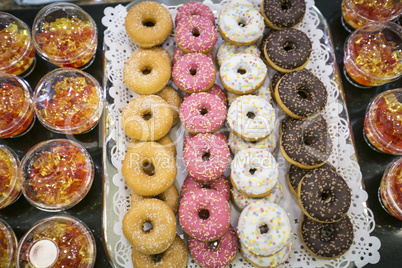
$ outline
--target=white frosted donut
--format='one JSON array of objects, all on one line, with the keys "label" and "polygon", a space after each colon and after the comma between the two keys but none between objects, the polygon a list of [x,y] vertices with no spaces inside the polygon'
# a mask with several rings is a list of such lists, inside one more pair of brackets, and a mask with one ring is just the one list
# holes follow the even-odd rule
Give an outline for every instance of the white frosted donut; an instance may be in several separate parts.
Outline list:
[{"label": "white frosted donut", "polygon": [[238,224],[238,233],[242,246],[250,252],[257,255],[264,256],[269,256],[278,252],[284,248],[291,241],[291,226],[290,221],[285,211],[277,204],[265,201],[259,201],[248,206],[241,212]]},{"label": "white frosted donut", "polygon": [[246,260],[253,264],[257,267],[276,267],[279,265],[284,263],[289,257],[292,251],[292,241],[288,242],[285,247],[276,253],[270,256],[266,257],[253,254],[249,251],[242,245],[241,244],[241,249],[240,249],[243,256]]},{"label": "white frosted donut", "polygon": [[268,150],[270,153],[274,153],[277,143],[277,136],[274,132],[270,132],[272,133],[267,137],[259,141],[247,141],[240,138],[232,133],[229,134],[229,144],[231,151],[235,156],[239,151],[244,150],[249,148],[262,149]]},{"label": "white frosted donut", "polygon": [[257,57],[260,57],[261,53],[259,49],[256,45],[238,46],[231,44],[227,42],[224,42],[219,48],[217,54],[217,64],[222,65],[224,61],[232,57],[233,55],[238,54],[251,54]]},{"label": "white frosted donut", "polygon": [[259,198],[254,198],[246,196],[242,194],[234,188],[231,190],[232,194],[232,199],[237,208],[241,211],[247,206],[253,203],[263,200],[274,203],[279,204],[279,203],[283,196],[283,192],[282,185],[279,181],[275,186],[273,190],[265,197]]},{"label": "white frosted donut", "polygon": [[259,97],[251,95],[248,95],[237,98],[228,109],[227,123],[229,127],[235,135],[249,141],[257,141],[265,138],[270,135],[274,128],[276,116],[274,109],[270,103]]},{"label": "white frosted donut", "polygon": [[250,148],[250,149],[242,150],[235,156],[231,164],[231,177],[232,185],[242,194],[252,197],[264,197],[270,193],[278,182],[279,170],[277,163],[273,155],[269,152],[267,150]]},{"label": "white frosted donut", "polygon": [[[258,96],[262,98],[270,103],[272,103],[272,98],[271,91],[266,85],[265,87],[266,81],[262,86],[250,94],[256,96]],[[227,101],[229,107],[237,98],[241,96],[230,92],[227,92]],[[267,78],[268,80],[268,77]]]},{"label": "white frosted donut", "polygon": [[267,75],[267,68],[263,61],[260,58],[250,54],[236,54],[228,60],[224,61],[220,68],[220,75],[221,81],[224,87],[229,91],[236,94],[241,95],[249,94],[257,89],[262,86],[266,79]]}]

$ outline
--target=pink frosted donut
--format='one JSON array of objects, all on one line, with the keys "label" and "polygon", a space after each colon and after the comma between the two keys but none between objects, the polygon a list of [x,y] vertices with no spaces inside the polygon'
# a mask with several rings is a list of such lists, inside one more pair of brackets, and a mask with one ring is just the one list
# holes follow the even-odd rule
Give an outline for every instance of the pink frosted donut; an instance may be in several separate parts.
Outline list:
[{"label": "pink frosted donut", "polygon": [[224,199],[220,194],[215,191],[207,189],[198,189],[187,195],[182,199],[179,210],[179,220],[184,232],[185,232],[190,236],[198,240],[205,241],[213,241],[219,239],[228,229],[230,225],[230,209],[229,202]]},{"label": "pink frosted donut", "polygon": [[213,23],[206,18],[198,15],[194,15],[186,18],[187,19],[183,20],[177,25],[175,33],[175,37],[177,45],[183,52],[188,53],[196,52],[203,53],[207,54],[211,52],[214,47],[216,43],[218,38],[217,31]]},{"label": "pink frosted donut", "polygon": [[191,192],[197,189],[210,189],[216,191],[220,194],[228,201],[230,200],[230,184],[228,179],[226,176],[222,175],[218,178],[214,180],[204,181],[200,181],[189,175],[188,175],[184,181],[181,190],[181,198],[184,198],[187,194],[191,194]]},{"label": "pink frosted donut", "polygon": [[181,105],[179,115],[181,121],[186,130],[193,134],[202,133],[206,133],[213,132],[219,129],[225,120],[226,116],[226,107],[218,96],[210,93],[202,92],[193,94],[185,99]]},{"label": "pink frosted donut", "polygon": [[173,67],[172,75],[174,83],[176,84],[179,89],[188,93],[194,93],[203,92],[207,91],[214,85],[216,77],[216,73],[214,65],[212,60],[205,55],[201,53],[190,53],[186,54],[179,59]]},{"label": "pink frosted donut", "polygon": [[[221,99],[225,106],[227,105],[227,101],[225,92],[223,90],[219,85],[215,84],[212,88],[207,91],[209,93],[216,95]],[[184,97],[184,99],[185,99],[191,95],[190,93],[186,93]]]},{"label": "pink frosted donut", "polygon": [[177,14],[175,18],[175,23],[177,26],[179,22],[183,19],[189,16],[191,16],[198,15],[206,18],[211,21],[211,22],[214,26],[215,22],[215,18],[213,13],[211,9],[207,6],[199,2],[198,2],[190,1],[192,2],[188,2],[180,7]]},{"label": "pink frosted donut", "polygon": [[[210,134],[212,134],[216,136],[221,139],[223,141],[216,145],[215,146],[221,145],[226,147],[228,143],[228,141],[225,135],[222,131],[218,130],[218,131]],[[183,148],[185,148],[186,147],[189,140],[196,136],[197,135],[190,134],[192,133],[187,133],[185,137],[184,136],[183,144]],[[196,143],[195,146],[197,146]],[[194,147],[194,144],[193,145]],[[202,147],[202,144],[201,145]]]},{"label": "pink frosted donut", "polygon": [[[173,55],[173,65],[182,57],[187,53],[182,52],[178,47],[177,47],[174,52]],[[208,56],[208,58],[210,58],[213,62],[213,53],[211,52],[207,54],[204,54]]]},{"label": "pink frosted donut", "polygon": [[223,139],[212,134],[206,133],[202,134],[198,134],[187,142],[187,146],[183,150],[184,164],[189,174],[193,177],[199,180],[213,180],[219,177],[223,174],[230,162],[230,153],[226,142],[224,143]]},{"label": "pink frosted donut", "polygon": [[191,254],[196,262],[201,266],[205,268],[221,268],[228,267],[229,265],[235,258],[239,248],[239,244],[237,238],[234,228],[231,225],[228,230],[219,240],[211,242],[205,242],[197,240],[191,237],[188,240],[188,246]]}]

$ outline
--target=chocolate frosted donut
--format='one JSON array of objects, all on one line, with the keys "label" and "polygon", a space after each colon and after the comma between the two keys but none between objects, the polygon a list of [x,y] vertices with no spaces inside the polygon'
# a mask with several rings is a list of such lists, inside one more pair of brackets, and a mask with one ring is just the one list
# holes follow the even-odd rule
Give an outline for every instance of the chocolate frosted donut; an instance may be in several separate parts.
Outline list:
[{"label": "chocolate frosted donut", "polygon": [[275,98],[277,102],[287,115],[296,119],[300,119],[314,116],[323,111],[326,105],[328,93],[324,85],[316,76],[306,69],[285,74],[278,82],[275,89]]},{"label": "chocolate frosted donut", "polygon": [[312,119],[307,119],[301,120],[289,119],[292,127],[282,127],[282,133],[280,141],[280,147],[282,154],[288,162],[301,168],[308,169],[313,169],[323,165],[327,160],[332,150],[332,142],[329,135],[326,120],[320,115]]},{"label": "chocolate frosted donut", "polygon": [[349,250],[353,242],[354,236],[353,225],[348,216],[344,217],[341,221],[333,223],[321,223],[313,221],[306,216],[303,216],[299,226],[299,230],[302,241],[305,246],[310,253],[317,257],[325,259],[333,259],[341,256]]},{"label": "chocolate frosted donut", "polygon": [[281,72],[287,73],[291,71],[303,69],[308,63],[312,50],[312,45],[308,36],[303,31],[291,28],[273,32],[268,36],[263,49],[266,61],[271,67]]},{"label": "chocolate frosted donut", "polygon": [[303,20],[306,10],[306,5],[304,0],[263,0],[261,4],[261,12],[263,16],[265,21],[270,28],[277,30],[285,28],[290,28],[295,26],[299,24]]},{"label": "chocolate frosted donut", "polygon": [[314,170],[305,175],[298,185],[298,192],[299,204],[304,214],[315,221],[327,223],[336,222],[340,220],[345,216],[349,209],[351,204],[351,196],[350,189],[344,179],[332,167],[328,166],[326,167],[322,167]]}]

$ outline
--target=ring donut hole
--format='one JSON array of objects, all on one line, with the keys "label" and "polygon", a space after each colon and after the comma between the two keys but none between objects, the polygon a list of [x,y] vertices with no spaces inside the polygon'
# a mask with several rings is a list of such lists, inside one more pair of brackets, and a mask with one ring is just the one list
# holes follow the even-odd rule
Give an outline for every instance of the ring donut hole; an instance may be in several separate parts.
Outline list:
[{"label": "ring donut hole", "polygon": [[237,73],[243,75],[247,73],[246,69],[245,69],[241,67],[239,67],[237,71]]},{"label": "ring donut hole", "polygon": [[141,168],[143,172],[149,176],[153,176],[155,173],[155,168],[152,162],[148,159],[143,159],[141,163]]},{"label": "ring donut hole", "polygon": [[248,112],[247,112],[246,116],[250,119],[254,119],[256,115],[255,114],[254,112],[250,111]]},{"label": "ring donut hole", "polygon": [[202,209],[198,211],[198,215],[200,219],[205,220],[207,220],[209,218],[210,214],[208,209]]},{"label": "ring donut hole", "polygon": [[217,240],[215,241],[209,241],[208,243],[208,247],[215,250],[218,249],[219,245],[219,241]]},{"label": "ring donut hole", "polygon": [[204,184],[200,187],[203,189],[212,189],[211,185],[207,184]]},{"label": "ring donut hole", "polygon": [[206,107],[202,107],[200,110],[200,114],[202,115],[206,115],[208,113],[208,109]]},{"label": "ring donut hole", "polygon": [[204,161],[209,161],[211,156],[210,152],[204,152],[202,155],[203,162]]},{"label": "ring donut hole", "polygon": [[240,20],[239,22],[238,20],[238,26],[242,27],[246,27],[247,25],[247,24],[244,20]]},{"label": "ring donut hole", "polygon": [[148,75],[152,72],[152,68],[148,66],[144,66],[141,70],[141,73],[144,75]]},{"label": "ring donut hole", "polygon": [[295,49],[296,49],[296,45],[292,42],[288,40],[283,44],[283,47],[284,51],[289,52]]},{"label": "ring donut hole", "polygon": [[190,75],[195,76],[197,73],[197,69],[193,68],[192,67],[189,71]]},{"label": "ring donut hole", "polygon": [[193,28],[192,30],[192,34],[194,37],[198,37],[202,34],[200,32],[197,28]]},{"label": "ring donut hole", "polygon": [[297,90],[297,94],[303,99],[308,99],[310,98],[310,94],[309,94],[308,90],[307,90],[303,88],[298,88]]},{"label": "ring donut hole", "polygon": [[332,192],[329,190],[326,190],[322,191],[320,195],[322,200],[325,204],[327,204],[331,202],[333,197]]},{"label": "ring donut hole", "polygon": [[264,224],[260,226],[259,225],[258,229],[260,233],[261,235],[262,233],[262,235],[267,233],[269,232],[269,228],[267,224]]},{"label": "ring donut hole", "polygon": [[145,27],[154,27],[156,23],[156,21],[154,19],[150,18],[144,18],[142,21],[142,25]]},{"label": "ring donut hole", "polygon": [[151,111],[147,111],[147,110],[143,112],[142,117],[145,121],[149,121],[153,116]]},{"label": "ring donut hole", "polygon": [[164,255],[164,252],[161,253],[152,255],[152,258],[153,262],[157,263],[161,261]]},{"label": "ring donut hole", "polygon": [[324,225],[320,230],[321,238],[322,236],[323,240],[325,240],[330,239],[334,231],[333,227],[330,225]]},{"label": "ring donut hole", "polygon": [[290,9],[291,8],[291,4],[290,1],[286,0],[282,0],[280,3],[280,8],[284,11],[286,11]]},{"label": "ring donut hole", "polygon": [[256,168],[251,168],[250,170],[249,168],[249,173],[252,175],[254,175],[257,170]]},{"label": "ring donut hole", "polygon": [[142,226],[142,229],[144,233],[150,233],[148,232],[152,231],[153,227],[153,225],[151,221],[148,220],[144,222]]}]

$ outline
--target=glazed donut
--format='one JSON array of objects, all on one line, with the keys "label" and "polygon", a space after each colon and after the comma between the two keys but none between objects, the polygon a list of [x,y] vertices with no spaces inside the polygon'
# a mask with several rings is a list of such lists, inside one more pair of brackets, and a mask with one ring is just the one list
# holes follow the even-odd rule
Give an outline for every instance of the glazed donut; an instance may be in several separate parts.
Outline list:
[{"label": "glazed donut", "polygon": [[166,87],[156,94],[159,96],[163,98],[169,105],[172,111],[173,115],[173,125],[175,125],[179,120],[179,111],[181,103],[182,103],[182,99],[180,95],[174,88],[170,86],[166,86]]},{"label": "glazed donut", "polygon": [[[250,94],[256,96],[260,97],[270,103],[272,102],[272,98],[270,90],[264,85],[262,85],[262,86]],[[231,92],[227,92],[227,98],[229,107],[237,98],[241,96],[242,95],[238,95]]]},{"label": "glazed donut", "polygon": [[332,142],[329,135],[327,123],[323,117],[320,115],[314,118],[299,120],[292,119],[292,127],[286,128],[282,128],[282,134],[280,138],[280,149],[286,160],[292,164],[304,169],[313,169],[323,165],[329,157],[332,151]]},{"label": "glazed donut", "polygon": [[277,70],[271,79],[270,82],[270,88],[272,97],[275,99],[275,89],[279,81],[285,74],[286,73],[282,73],[278,71]]},{"label": "glazed donut", "polygon": [[216,241],[210,242],[205,242],[197,240],[189,236],[188,242],[188,246],[191,254],[194,259],[201,267],[206,268],[222,268],[229,267],[229,264],[232,263],[236,256],[239,248],[239,244],[237,238],[235,230],[231,225],[225,234],[220,238]]},{"label": "glazed donut", "polygon": [[159,199],[163,201],[171,208],[175,215],[176,214],[178,213],[179,205],[179,196],[178,191],[175,185],[173,183],[172,186],[167,189],[167,190],[156,196],[143,196],[139,195],[134,192],[131,194],[130,198],[130,202],[131,206],[145,199],[152,198]]},{"label": "glazed donut", "polygon": [[263,200],[274,203],[279,204],[282,198],[283,194],[282,184],[279,181],[275,186],[273,190],[266,196],[261,198],[257,198],[249,197],[245,195],[242,194],[234,188],[231,190],[233,203],[238,210],[241,211],[247,206],[253,203]]},{"label": "glazed donut", "polygon": [[312,45],[308,36],[303,31],[291,28],[273,32],[268,36],[263,50],[265,59],[270,66],[278,71],[285,73],[292,71],[303,69],[308,63],[312,50]]},{"label": "glazed donut", "polygon": [[221,99],[216,95],[209,93],[203,92],[192,94],[185,99],[182,104],[180,108],[180,120],[187,131],[193,134],[202,133],[208,133],[213,132],[219,129],[225,120],[226,116],[226,108]]},{"label": "glazed donut", "polygon": [[[172,244],[176,236],[176,219],[174,214],[170,207],[163,201],[155,199],[145,199],[139,202],[138,202],[131,207],[124,216],[122,222],[122,227],[123,233],[132,246],[134,250],[138,251],[144,254],[158,254],[167,250]],[[144,224],[149,223],[152,225],[152,229],[148,230],[144,230]]]},{"label": "glazed donut", "polygon": [[212,134],[206,133],[204,134],[199,134],[189,140],[183,151],[184,164],[189,174],[193,177],[199,180],[213,180],[221,176],[229,165],[230,159],[230,152],[228,146],[224,143],[223,139]]},{"label": "glazed donut", "polygon": [[141,47],[147,48],[162,44],[169,36],[173,27],[173,21],[169,12],[166,8],[157,2],[146,1],[137,4],[129,10],[125,19],[125,28],[128,35],[134,43]]},{"label": "glazed donut", "polygon": [[167,102],[158,96],[152,95],[146,96],[138,96],[130,101],[123,110],[121,117],[121,121],[122,127],[126,134],[128,136],[133,139],[143,141],[149,141],[158,140],[167,135],[171,128],[173,121],[173,114]]},{"label": "glazed donut", "polygon": [[241,193],[250,197],[263,197],[268,195],[274,188],[278,182],[279,170],[274,156],[266,150],[250,148],[239,152],[234,158],[231,164],[231,174],[230,178],[233,186]]},{"label": "glazed donut", "polygon": [[156,196],[167,190],[173,183],[176,177],[177,171],[176,163],[175,159],[171,153],[161,145],[155,142],[143,142],[135,144],[132,148],[129,148],[122,164],[122,175],[128,187],[134,192],[143,196]]},{"label": "glazed donut", "polygon": [[[221,88],[219,85],[215,84],[212,88],[207,91],[207,93],[208,93],[218,96],[222,101],[225,107],[226,107],[227,104],[226,100],[226,96],[225,92]],[[184,97],[184,100],[192,94],[186,93]]]},{"label": "glazed donut", "polygon": [[198,189],[208,189],[213,190],[217,192],[223,196],[225,200],[229,201],[230,199],[230,184],[228,178],[224,175],[222,175],[218,178],[214,180],[204,181],[197,180],[193,177],[189,175],[188,175],[184,181],[181,190],[181,198],[183,199],[187,194],[191,194],[192,191]]},{"label": "glazed donut", "polygon": [[132,252],[131,257],[133,265],[133,268],[152,268],[156,267],[161,268],[184,268],[187,266],[187,262],[188,258],[187,249],[184,243],[180,237],[176,235],[175,239],[170,247],[160,255],[159,254],[155,255],[147,255],[133,249]]},{"label": "glazed donut", "polygon": [[230,225],[230,207],[228,202],[220,194],[215,191],[207,189],[198,189],[187,195],[181,200],[179,211],[179,220],[184,232],[185,232],[190,236],[201,241],[213,241],[219,239],[228,229]]},{"label": "glazed donut", "polygon": [[217,41],[218,37],[216,29],[214,25],[211,21],[204,17],[198,15],[188,16],[185,20],[181,20],[179,24],[176,26],[175,37],[176,42],[178,47],[185,53],[202,53],[207,54],[211,52],[215,45]]},{"label": "glazed donut", "polygon": [[[228,141],[224,133],[223,132],[218,130],[217,132],[211,133],[211,134],[215,136],[219,139],[221,140],[218,144],[214,144],[213,146],[219,149],[222,148],[227,148]],[[186,147],[189,140],[196,136],[190,133],[187,133],[184,138],[183,143],[183,150],[185,150],[184,148]],[[200,144],[192,143],[192,146],[196,146],[198,148],[202,148],[204,145],[204,140],[201,139],[196,141],[201,142]]]},{"label": "glazed donut", "polygon": [[152,50],[135,50],[131,55],[128,61],[125,63],[123,71],[123,79],[128,88],[137,94],[148,95],[157,93],[165,87],[171,76],[171,66],[164,57],[159,54],[159,53]]},{"label": "glazed donut", "polygon": [[306,11],[306,7],[305,0],[263,0],[261,4],[261,12],[263,17],[265,21],[269,27],[275,30],[279,30],[285,28],[289,28],[297,26],[303,19]]},{"label": "glazed donut", "polygon": [[176,84],[179,89],[188,93],[195,93],[208,91],[214,84],[216,75],[214,65],[211,59],[207,56],[203,54],[199,53],[189,53],[180,58],[178,62],[173,66],[172,74],[174,83]]},{"label": "glazed donut", "polygon": [[150,50],[155,52],[157,53],[164,58],[169,65],[170,67],[172,64],[172,60],[169,54],[166,49],[163,48],[159,46],[154,46],[156,47],[148,48],[138,48],[134,51],[142,52],[142,53],[146,52],[145,53]]},{"label": "glazed donut", "polygon": [[242,245],[243,247],[253,254],[261,256],[269,256],[275,254],[286,246],[291,241],[291,225],[288,217],[285,211],[277,204],[265,201],[262,200],[246,207],[240,214],[237,231]]},{"label": "glazed donut", "polygon": [[175,21],[176,27],[182,19],[186,19],[187,20],[189,16],[198,15],[206,18],[211,21],[212,24],[215,25],[215,18],[213,13],[211,9],[207,6],[199,2],[192,1],[186,3],[180,7],[178,8],[176,18],[175,16]]},{"label": "glazed donut", "polygon": [[[167,135],[157,141],[156,142],[158,143],[168,150],[174,157],[174,159],[177,155],[177,152],[176,147],[172,139]],[[135,147],[137,143],[142,142],[137,140],[131,139],[131,140],[128,146],[128,149]]]},{"label": "glazed donut", "polygon": [[276,118],[274,109],[270,103],[259,97],[251,95],[245,95],[236,99],[228,109],[227,122],[229,127],[234,134],[248,141],[256,141],[261,140],[269,136],[273,130],[275,125],[275,120]]},{"label": "glazed donut", "polygon": [[[182,57],[186,54],[188,54],[180,50],[181,49],[177,47],[174,51],[173,56],[173,64],[174,66],[176,62]],[[208,58],[210,58],[213,62],[213,53],[211,52],[207,54],[204,54],[208,56]]]},{"label": "glazed donut", "polygon": [[275,92],[275,99],[280,107],[283,109],[286,114],[295,119],[300,119],[314,116],[322,112],[326,106],[328,93],[324,85],[316,76],[306,69],[285,74],[276,85]]},{"label": "glazed donut", "polygon": [[264,20],[261,14],[251,5],[235,4],[226,7],[222,12],[220,16],[219,25],[219,30],[223,39],[227,42],[239,46],[246,45],[250,45],[255,43],[259,40],[263,33],[265,27]]},{"label": "glazed donut", "polygon": [[313,170],[304,176],[300,182],[298,188],[298,196],[299,204],[304,214],[315,221],[326,223],[336,222],[342,219],[347,213],[351,204],[351,192],[345,180],[333,168],[327,167],[322,167]]},{"label": "glazed donut", "polygon": [[228,60],[224,61],[220,68],[220,77],[222,84],[225,88],[227,90],[238,95],[245,95],[250,93],[262,86],[266,79],[267,75],[267,68],[261,59],[253,55],[249,54],[236,54]]},{"label": "glazed donut", "polygon": [[338,222],[332,223],[320,223],[312,220],[304,215],[299,225],[299,231],[302,242],[308,251],[313,255],[319,258],[328,259],[335,259],[345,254],[350,248],[353,243],[354,235],[353,225],[348,215]]},{"label": "glazed donut", "polygon": [[264,149],[272,153],[274,152],[276,147],[277,141],[277,135],[273,132],[267,137],[259,141],[246,141],[238,137],[232,133],[229,134],[229,145],[232,153],[235,155],[240,151],[251,148],[260,149]]},{"label": "glazed donut", "polygon": [[225,43],[222,43],[218,50],[216,57],[218,65],[222,65],[224,61],[228,60],[229,59],[233,56],[237,54],[250,54],[259,57],[261,56],[261,52],[256,45],[238,46],[236,46],[227,42],[223,42]]}]

